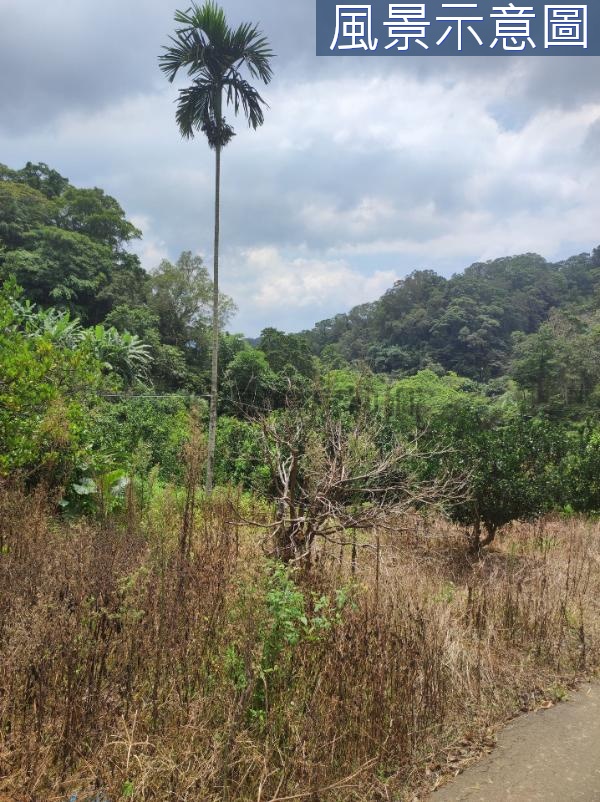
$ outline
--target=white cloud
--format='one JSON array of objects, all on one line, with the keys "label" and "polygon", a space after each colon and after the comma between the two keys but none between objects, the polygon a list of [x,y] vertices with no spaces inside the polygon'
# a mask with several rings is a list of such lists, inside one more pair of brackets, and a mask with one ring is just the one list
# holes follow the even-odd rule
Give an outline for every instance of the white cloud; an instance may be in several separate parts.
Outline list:
[{"label": "white cloud", "polygon": [[149,217],[145,215],[132,215],[130,218],[132,223],[143,232],[142,239],[131,242],[131,250],[139,256],[142,266],[149,272],[156,268],[162,260],[169,258],[169,251],[166,242],[158,236],[154,234],[154,227]]},{"label": "white cloud", "polygon": [[394,271],[375,271],[367,276],[354,269],[344,260],[325,260],[314,258],[288,258],[275,247],[266,247],[246,250],[240,253],[234,265],[227,263],[225,275],[230,274],[224,282],[225,289],[240,300],[240,315],[235,323],[255,335],[268,324],[290,331],[300,329],[308,311],[313,320],[324,318],[363,302],[375,300],[399,278]]}]

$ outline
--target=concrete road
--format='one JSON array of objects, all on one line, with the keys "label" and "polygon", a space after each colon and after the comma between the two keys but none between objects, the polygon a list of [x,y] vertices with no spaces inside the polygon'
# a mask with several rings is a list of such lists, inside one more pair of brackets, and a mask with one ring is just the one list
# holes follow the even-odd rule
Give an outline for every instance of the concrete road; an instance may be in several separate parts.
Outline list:
[{"label": "concrete road", "polygon": [[496,749],[462,774],[429,797],[429,802],[600,802],[600,685],[585,685],[580,691],[569,693],[569,700],[547,710],[540,710],[514,720],[500,733]]}]

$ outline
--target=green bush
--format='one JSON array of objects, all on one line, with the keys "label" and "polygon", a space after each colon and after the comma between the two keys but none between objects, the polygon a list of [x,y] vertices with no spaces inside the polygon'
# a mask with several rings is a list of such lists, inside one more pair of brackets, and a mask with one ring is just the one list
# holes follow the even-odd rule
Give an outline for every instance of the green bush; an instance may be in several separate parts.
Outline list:
[{"label": "green bush", "polygon": [[244,488],[262,494],[267,491],[270,480],[270,471],[264,460],[263,442],[260,428],[258,424],[244,421],[231,417],[221,417],[218,422],[215,470],[215,479],[218,484],[231,484],[240,485]]}]

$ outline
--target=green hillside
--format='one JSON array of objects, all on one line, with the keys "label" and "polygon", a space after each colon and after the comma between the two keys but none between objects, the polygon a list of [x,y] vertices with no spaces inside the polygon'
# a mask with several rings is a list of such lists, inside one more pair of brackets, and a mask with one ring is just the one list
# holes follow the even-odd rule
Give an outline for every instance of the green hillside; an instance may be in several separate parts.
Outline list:
[{"label": "green hillside", "polygon": [[316,353],[327,358],[338,356],[348,361],[363,360],[374,372],[407,375],[424,368],[451,371],[478,381],[487,381],[509,373],[514,360],[532,346],[525,337],[542,331],[559,336],[566,325],[581,334],[592,331],[600,299],[600,247],[590,254],[583,253],[557,263],[551,263],[535,253],[504,257],[473,265],[447,279],[429,270],[416,271],[399,281],[376,302],[356,307],[349,312],[318,323],[307,334]]}]

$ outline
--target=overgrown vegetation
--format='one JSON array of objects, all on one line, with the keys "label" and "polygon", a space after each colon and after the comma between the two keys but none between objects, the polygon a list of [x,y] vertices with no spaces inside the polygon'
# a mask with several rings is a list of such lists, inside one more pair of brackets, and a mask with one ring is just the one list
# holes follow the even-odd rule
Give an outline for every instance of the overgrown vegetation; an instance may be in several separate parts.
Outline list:
[{"label": "overgrown vegetation", "polygon": [[266,328],[255,343],[224,331],[234,301],[218,295],[219,397],[213,495],[199,490],[208,450],[213,285],[200,257],[186,251],[147,274],[126,246],[139,235],[117,202],[99,189],[78,189],[46,165],[27,164],[22,170],[0,169],[0,794],[17,795],[18,802],[152,800],[408,800],[427,774],[443,772],[443,758],[475,745],[508,715],[598,667],[600,448],[597,300],[599,251],[552,265],[532,254],[474,266],[449,280],[421,271],[394,286],[381,300],[297,335]]},{"label": "overgrown vegetation", "polygon": [[264,557],[256,532],[230,522],[231,497],[219,495],[197,507],[188,559],[181,561],[178,534],[185,525],[185,500],[173,487],[156,494],[143,505],[131,496],[123,516],[104,522],[59,522],[48,512],[53,503],[41,490],[30,496],[4,486],[1,494],[3,537],[0,564],[0,647],[4,658],[0,682],[0,791],[29,800],[106,798],[112,800],[276,800],[299,794],[325,800],[408,799],[428,772],[443,772],[447,753],[459,760],[466,740],[474,745],[515,709],[540,701],[597,663],[598,655],[599,542],[597,526],[573,522],[510,529],[502,550],[481,561],[468,559],[456,534],[417,517],[405,517],[403,533],[381,534],[378,550],[337,546],[321,541],[311,570],[289,569]]}]

